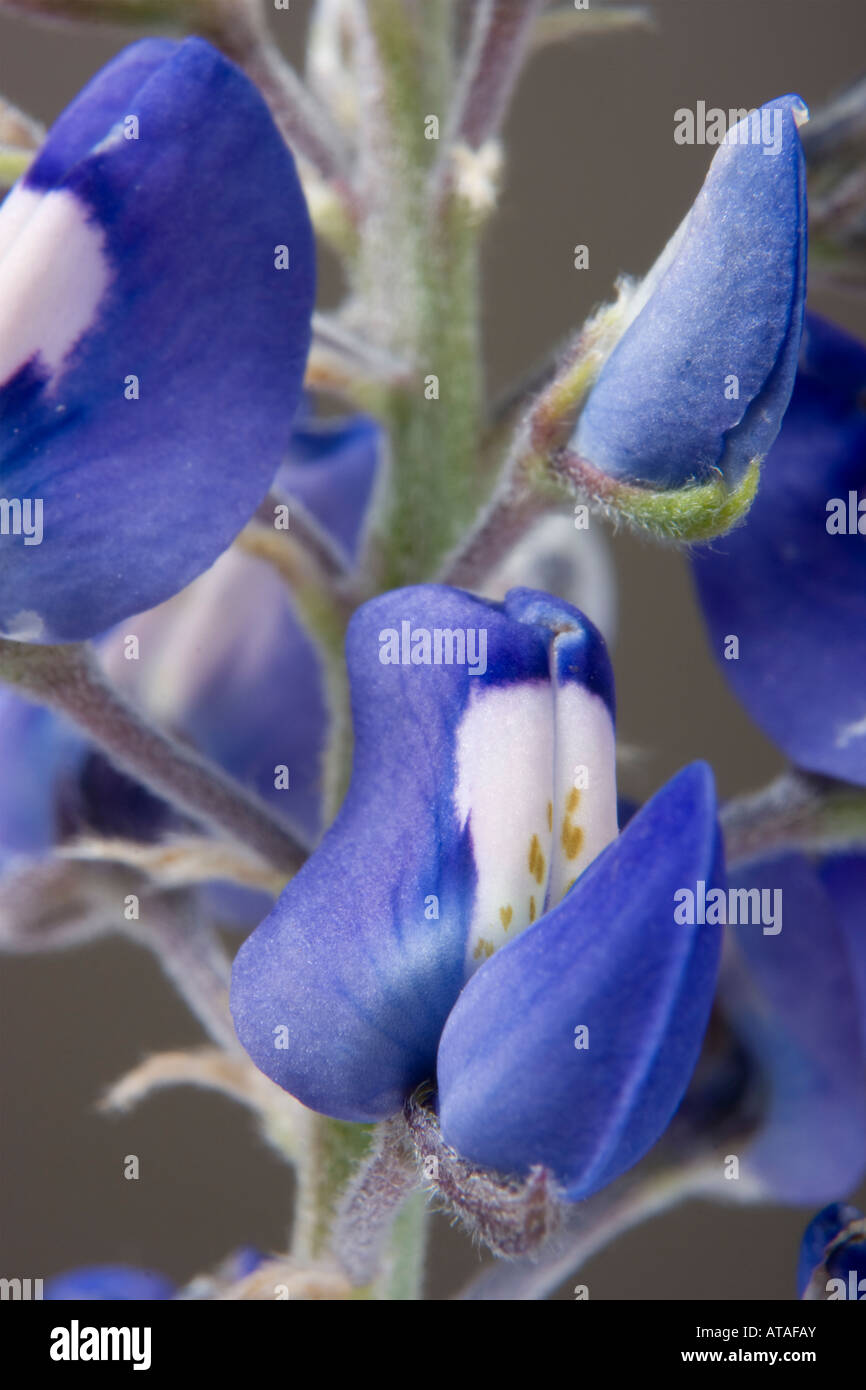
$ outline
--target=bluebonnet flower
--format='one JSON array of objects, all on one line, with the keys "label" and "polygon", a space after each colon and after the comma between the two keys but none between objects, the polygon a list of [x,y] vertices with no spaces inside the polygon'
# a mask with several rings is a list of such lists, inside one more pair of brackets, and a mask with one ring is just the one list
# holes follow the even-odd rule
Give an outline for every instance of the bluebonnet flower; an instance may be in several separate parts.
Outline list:
[{"label": "bluebonnet flower", "polygon": [[803,1236],[798,1264],[797,1278],[798,1296],[803,1299],[814,1282],[828,1301],[866,1299],[866,1220],[858,1209],[841,1203],[833,1203],[822,1210],[812,1219]]},{"label": "bluebonnet flower", "polygon": [[124,1265],[84,1266],[46,1281],[43,1297],[47,1301],[165,1301],[174,1298],[176,1287],[165,1275]]},{"label": "bluebonnet flower", "polygon": [[804,161],[797,127],[808,115],[800,98],[786,95],[768,104],[728,131],[693,207],[642,284],[625,303],[625,321],[580,416],[570,448],[598,474],[601,495],[610,494],[609,481],[653,489],[673,489],[722,477],[730,489],[754,485],[748,478],[774,441],[793,386],[805,293],[806,214]]},{"label": "bluebonnet flower", "polygon": [[220,1263],[212,1273],[201,1275],[183,1288],[160,1273],[122,1264],[83,1266],[56,1276],[46,1282],[43,1296],[46,1301],[165,1301],[177,1299],[206,1299],[215,1297],[219,1290],[243,1280],[260,1268],[267,1257],[255,1247],[243,1246],[235,1250]]},{"label": "bluebonnet flower", "polygon": [[146,40],[127,49],[95,78],[59,119],[34,163],[0,208],[0,478],[14,523],[0,539],[0,634],[30,641],[56,642],[88,638],[170,597],[215,562],[261,502],[282,461],[299,395],[309,344],[315,277],[312,231],[294,163],[259,93],[237,68],[200,39]]},{"label": "bluebonnet flower", "polygon": [[781,893],[782,914],[771,928],[745,924],[729,928],[730,940],[720,978],[719,997],[724,1014],[749,1056],[757,1124],[740,1159],[740,1181],[745,1194],[796,1204],[814,1204],[853,1190],[866,1171],[866,933],[862,930],[866,905],[866,856],[832,856],[815,866],[801,854],[790,853],[744,866],[729,874],[731,888]]},{"label": "bluebonnet flower", "polygon": [[[224,554],[208,572],[163,605],[131,618],[100,639],[98,648],[103,666],[115,684],[152,719],[201,750],[313,839],[322,828],[321,766],[328,724],[317,652],[294,610],[285,583],[266,563],[235,549]],[[148,841],[185,827],[177,813],[108,763],[62,716],[31,704],[5,688],[0,690],[0,758],[5,772],[0,792],[0,869],[23,857],[39,856],[72,835],[90,833]],[[275,495],[289,499],[292,511],[300,505],[321,523],[325,537],[345,551],[347,567],[355,556],[379,457],[380,433],[370,420],[359,417],[320,425],[308,418],[292,440],[288,458],[275,479]],[[254,903],[222,888],[217,905],[221,913],[233,904],[256,921],[265,907],[258,894]],[[277,785],[276,768],[289,768],[289,786]],[[137,658],[128,660],[128,636],[137,638]]]},{"label": "bluebonnet flower", "polygon": [[712,777],[701,763],[681,771],[617,836],[612,675],[602,638],[577,610],[542,593],[517,589],[499,605],[432,584],[395,591],[364,604],[350,623],[347,644],[356,744],[351,787],[333,828],[235,959],[231,1004],[239,1037],[260,1069],[310,1107],[338,1118],[373,1122],[398,1110],[414,1088],[437,1073],[442,1136],[470,1160],[513,1173],[544,1163],[572,1198],[596,1189],[637,1160],[659,1137],[680,1099],[697,1056],[715,985],[719,930],[675,925],[674,892],[683,884],[718,881],[721,870]]},{"label": "bluebonnet flower", "polygon": [[[866,346],[812,314],[808,315],[795,391],[778,439],[764,465],[758,495],[745,524],[712,546],[692,553],[693,570],[712,645],[730,683],[752,717],[791,760],[806,770],[866,784],[866,558]],[[739,659],[721,660],[728,635],[739,637]]]}]

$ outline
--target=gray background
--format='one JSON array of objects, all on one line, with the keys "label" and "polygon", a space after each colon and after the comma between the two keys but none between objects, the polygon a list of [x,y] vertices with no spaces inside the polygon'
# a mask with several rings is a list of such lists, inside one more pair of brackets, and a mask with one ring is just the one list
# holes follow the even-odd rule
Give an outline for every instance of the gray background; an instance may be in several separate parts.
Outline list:
[{"label": "gray background", "polygon": [[[656,0],[657,32],[587,40],[541,55],[524,80],[510,119],[507,181],[499,215],[489,229],[486,254],[486,322],[492,393],[536,366],[609,291],[617,272],[645,270],[691,203],[713,151],[673,144],[673,112],[680,106],[752,107],[788,91],[798,91],[814,109],[862,71],[866,14],[862,0]],[[59,957],[2,962],[2,1123],[0,1261],[4,1275],[45,1276],[78,1263],[121,1258],[187,1278],[242,1242],[280,1248],[291,1207],[291,1178],[258,1141],[247,1113],[217,1097],[185,1089],[161,1094],[126,1118],[107,1120],[94,1111],[103,1087],[152,1050],[198,1044],[202,1038],[147,955],[126,944],[108,942]],[[680,556],[621,536],[614,541],[621,582],[620,632],[615,653],[622,739],[650,753],[631,777],[630,790],[645,795],[687,760],[704,757],[714,765],[723,795],[760,785],[780,767],[780,759],[729,694],[707,649]],[[791,1298],[798,1241],[809,1213],[765,1208],[753,1212],[692,1203],[633,1232],[588,1264],[582,1276],[594,1298]],[[100,65],[133,36],[127,28],[104,31],[36,26],[3,16],[0,20],[0,92],[46,121],[52,119]],[[439,1219],[430,1294],[441,1297],[480,1257]],[[866,328],[863,303],[817,292],[812,305],[861,334]],[[298,0],[275,21],[288,52],[298,53],[310,4]],[[590,246],[591,270],[574,272],[571,248],[580,241]],[[324,266],[322,302],[333,302],[339,289],[332,267]],[[123,1180],[123,1156],[140,1156],[141,1180]]]}]

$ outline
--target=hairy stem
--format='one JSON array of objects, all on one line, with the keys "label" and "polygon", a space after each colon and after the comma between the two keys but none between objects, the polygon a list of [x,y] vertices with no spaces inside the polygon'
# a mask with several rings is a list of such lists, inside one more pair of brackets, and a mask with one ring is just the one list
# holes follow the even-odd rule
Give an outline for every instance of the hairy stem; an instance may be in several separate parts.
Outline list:
[{"label": "hairy stem", "polygon": [[106,838],[93,835],[82,835],[63,844],[57,851],[60,858],[102,864],[124,865],[143,873],[165,888],[179,888],[217,881],[228,882],[278,896],[285,885],[285,875],[241,847],[235,847],[208,837],[173,836],[154,844],[114,837]]},{"label": "hairy stem", "polygon": [[340,1201],[332,1233],[333,1253],[354,1285],[360,1287],[372,1284],[382,1275],[389,1243],[401,1208],[418,1184],[417,1165],[409,1145],[402,1116],[398,1116],[378,1126],[371,1154],[350,1180]]},{"label": "hairy stem", "polygon": [[228,1052],[240,1052],[240,1047],[235,1034],[228,1005],[231,964],[213,928],[201,918],[194,895],[184,892],[164,895],[147,903],[140,919],[127,925],[126,933],[155,953],[169,978],[213,1041]]},{"label": "hairy stem", "polygon": [[637,6],[617,6],[581,10],[560,8],[540,17],[532,36],[534,49],[539,49],[551,45],[596,35],[616,34],[631,29],[652,30],[656,24],[651,7]]},{"label": "hairy stem", "polygon": [[305,860],[308,848],[302,836],[274,817],[263,802],[199,753],[153,726],[106,679],[87,645],[35,646],[0,638],[0,678],[13,686],[20,694],[66,715],[120,767],[202,824],[225,833],[244,844],[289,877]]},{"label": "hairy stem", "polygon": [[558,371],[546,377],[541,390],[529,404],[515,431],[491,500],[480,510],[474,525],[446,559],[438,577],[441,582],[476,588],[542,516],[564,503],[569,494],[564,479],[560,479],[555,465],[578,411],[599,370],[600,352],[596,333],[591,325],[578,341]]},{"label": "hairy stem", "polygon": [[474,25],[455,109],[454,137],[476,149],[499,132],[526,56],[531,46],[532,29],[548,0],[480,0],[475,7]]},{"label": "hairy stem", "polygon": [[717,1179],[717,1167],[704,1156],[688,1166],[670,1169],[639,1180],[628,1178],[612,1185],[577,1208],[568,1224],[550,1240],[539,1256],[500,1264],[476,1277],[457,1296],[459,1301],[528,1301],[544,1299],[573,1274],[593,1255],[631,1228],[688,1198],[706,1192]]},{"label": "hairy stem", "polygon": [[342,1194],[357,1168],[369,1154],[373,1132],[370,1126],[339,1121],[312,1112],[303,1145],[297,1155],[298,1171],[298,1192],[295,1209],[295,1226],[292,1254],[299,1262],[308,1263],[327,1256],[331,1242],[331,1233]]},{"label": "hairy stem", "polygon": [[723,808],[721,819],[728,863],[734,865],[788,850],[816,851],[866,845],[866,789],[798,771],[789,771],[756,793],[733,800]]},{"label": "hairy stem", "polygon": [[305,375],[305,384],[309,389],[326,391],[341,397],[353,406],[381,413],[383,400],[388,389],[409,385],[413,375],[408,364],[388,352],[372,346],[356,333],[349,330],[335,317],[319,313],[313,316],[313,341]]},{"label": "hairy stem", "polygon": [[390,1236],[387,1274],[380,1283],[381,1296],[390,1301],[417,1301],[423,1297],[429,1221],[429,1207],[426,1193],[418,1190],[411,1192],[396,1215]]},{"label": "hairy stem", "polygon": [[441,582],[463,588],[480,589],[486,578],[519,541],[529,532],[539,519],[561,502],[561,495],[537,490],[523,477],[507,476],[472,529],[459,546],[446,560],[438,577]]},{"label": "hairy stem", "polygon": [[429,175],[440,141],[428,138],[430,117],[445,125],[450,57],[447,0],[430,0],[420,21],[400,0],[367,0],[366,21],[359,46],[364,161],[361,176],[365,212],[357,271],[357,312],[377,347],[411,364],[412,380],[395,383],[381,395],[380,408],[389,433],[391,452],[390,487],[373,536],[381,587],[396,587],[432,574],[444,554],[455,544],[481,500],[477,463],[483,400],[478,279],[478,227],[472,211],[455,190],[434,205]]}]

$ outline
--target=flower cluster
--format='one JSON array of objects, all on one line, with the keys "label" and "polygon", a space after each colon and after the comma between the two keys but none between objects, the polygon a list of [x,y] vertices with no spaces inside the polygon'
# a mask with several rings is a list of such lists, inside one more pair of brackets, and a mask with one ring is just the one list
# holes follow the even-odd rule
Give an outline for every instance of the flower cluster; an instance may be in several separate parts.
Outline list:
[{"label": "flower cluster", "polygon": [[[715,1197],[826,1206],[851,1194],[866,1167],[866,346],[806,309],[806,179],[801,98],[780,96],[729,129],[690,211],[651,270],[584,326],[541,388],[529,391],[493,484],[465,377],[466,419],[431,395],[425,350],[453,341],[439,323],[451,313],[441,246],[478,240],[481,180],[528,33],[516,26],[513,60],[473,74],[487,48],[472,45],[444,162],[414,172],[388,92],[390,44],[349,5],[351,42],[334,44],[335,7],[320,6],[318,40],[331,45],[313,105],[337,88],[360,105],[357,180],[345,147],[354,107],[336,100],[313,120],[291,81],[260,91],[238,65],[202,38],[142,40],[115,57],[61,116],[0,208],[0,855],[0,944],[10,952],[53,948],[137,922],[219,1047],[221,1062],[190,1056],[183,1075],[240,1095],[302,1174],[313,1213],[292,1254],[292,1278],[382,1289],[396,1213],[419,1187],[432,1188],[499,1252],[545,1260],[545,1236],[600,1190],[662,1172]],[[611,606],[603,556],[575,566],[575,504],[686,543],[710,644],[741,703],[793,766],[786,780],[756,801],[720,805],[707,763],[685,765],[640,807],[618,800]],[[91,1267],[54,1280],[47,1298],[216,1298],[249,1282],[262,1257],[242,1251],[201,1282],[184,1286],[122,1266]],[[862,1270],[862,1218],[834,1204],[808,1228],[800,1292]],[[316,316],[312,215],[350,264],[351,296],[342,317]],[[447,518],[416,557],[414,527],[434,503]],[[352,413],[325,417],[302,389],[347,398]],[[232,964],[213,924],[245,935]],[[148,1078],[128,1078],[135,1094],[168,1078],[155,1058]],[[323,1134],[341,1160],[325,1163]]]}]

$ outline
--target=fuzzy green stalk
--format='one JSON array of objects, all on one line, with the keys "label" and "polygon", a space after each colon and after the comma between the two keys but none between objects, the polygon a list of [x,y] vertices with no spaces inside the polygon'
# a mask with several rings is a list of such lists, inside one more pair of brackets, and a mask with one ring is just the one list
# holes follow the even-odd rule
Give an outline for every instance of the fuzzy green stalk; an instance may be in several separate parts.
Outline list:
[{"label": "fuzzy green stalk", "polygon": [[428,1225],[428,1201],[426,1192],[418,1190],[410,1195],[395,1220],[389,1247],[389,1268],[382,1284],[380,1296],[389,1301],[416,1301],[423,1297]]},{"label": "fuzzy green stalk", "polygon": [[462,536],[482,501],[477,463],[480,447],[483,395],[478,318],[477,234],[465,209],[452,197],[441,212],[441,226],[430,237],[421,288],[422,310],[417,357],[424,362],[423,381],[392,391],[386,406],[393,460],[392,488],[384,531],[379,538],[383,587],[391,588],[431,576]]},{"label": "fuzzy green stalk", "polygon": [[447,109],[452,83],[449,37],[452,6],[449,0],[430,0],[420,24],[398,0],[369,0],[369,65],[378,75],[367,101],[367,146],[370,160],[366,183],[369,210],[362,226],[356,286],[369,330],[381,347],[413,364],[413,378],[386,391],[380,407],[389,436],[391,461],[388,495],[376,523],[374,543],[378,585],[388,589],[429,577],[472,520],[479,501],[478,461],[483,407],[478,260],[478,219],[452,186],[440,198],[433,172],[441,148],[430,118],[435,117],[443,134],[448,128]]},{"label": "fuzzy green stalk", "polygon": [[372,1126],[339,1121],[320,1115],[313,1115],[302,1151],[296,1153],[297,1188],[292,1256],[303,1262],[313,1262],[322,1259],[329,1252],[331,1231],[341,1194],[358,1166],[368,1156],[373,1136]]}]

